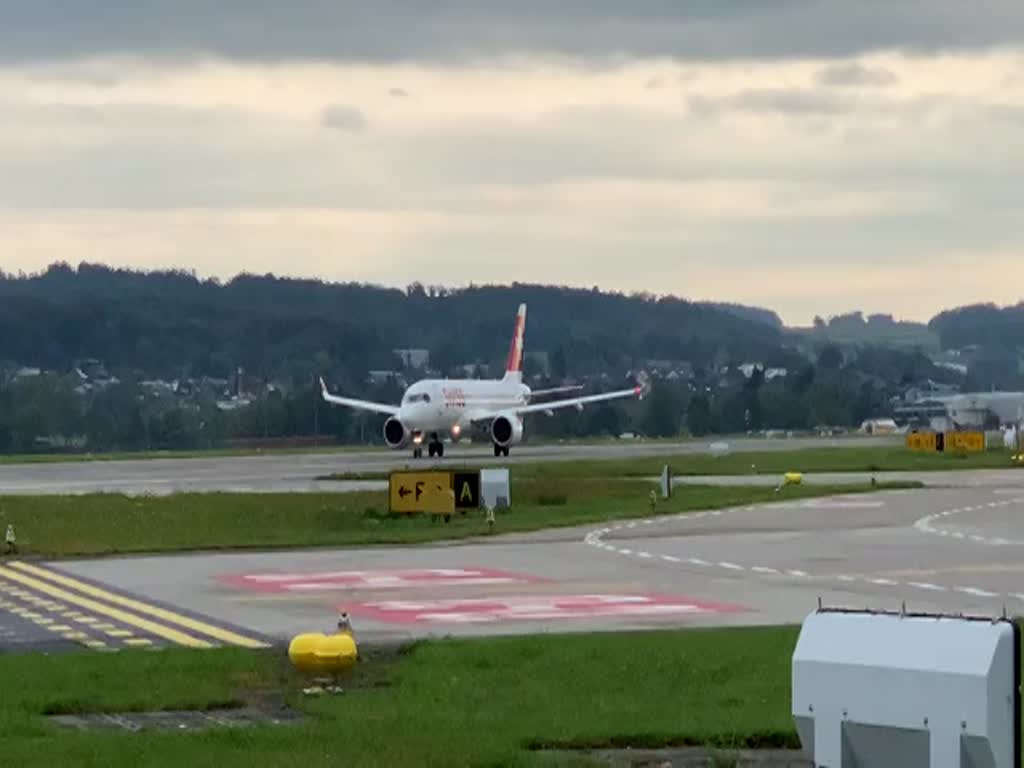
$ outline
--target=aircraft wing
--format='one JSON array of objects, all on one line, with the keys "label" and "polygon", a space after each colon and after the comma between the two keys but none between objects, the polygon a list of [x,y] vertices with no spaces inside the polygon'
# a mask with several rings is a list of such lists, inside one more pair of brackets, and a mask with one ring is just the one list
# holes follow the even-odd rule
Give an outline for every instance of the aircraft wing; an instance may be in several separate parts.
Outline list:
[{"label": "aircraft wing", "polygon": [[530,392],[531,399],[540,396],[576,391],[583,389],[583,385],[575,385],[571,386],[558,387],[546,389],[534,390]]},{"label": "aircraft wing", "polygon": [[399,412],[399,408],[393,405],[331,395],[328,391],[323,378],[319,378],[322,390],[323,399],[327,402],[357,409],[390,415],[395,415]]},{"label": "aircraft wing", "polygon": [[599,402],[628,397],[642,397],[644,390],[640,385],[629,389],[533,404],[497,410],[490,412],[478,412],[473,414],[472,419],[474,421],[489,419],[511,411],[520,416],[530,413],[553,411],[557,409],[572,407],[582,410],[584,405]]}]

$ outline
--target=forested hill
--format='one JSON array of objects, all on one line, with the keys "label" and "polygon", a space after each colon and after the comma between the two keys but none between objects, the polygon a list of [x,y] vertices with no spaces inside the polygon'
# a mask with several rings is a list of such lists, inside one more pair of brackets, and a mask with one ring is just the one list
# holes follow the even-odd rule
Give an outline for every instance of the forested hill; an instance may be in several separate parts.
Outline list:
[{"label": "forested hill", "polygon": [[946,311],[935,317],[929,324],[930,329],[938,334],[945,348],[961,348],[974,345],[986,347],[1015,350],[1024,346],[1024,304],[999,309],[993,304],[977,304],[958,308]]},{"label": "forested hill", "polygon": [[306,375],[316,368],[359,376],[368,370],[394,368],[394,348],[428,348],[434,366],[444,370],[467,362],[503,363],[518,303],[529,303],[526,351],[546,353],[557,373],[583,374],[605,370],[626,370],[645,358],[684,360],[696,365],[760,360],[769,365],[785,365],[795,354],[784,350],[782,326],[773,312],[752,308],[536,285],[487,286],[456,290],[413,287],[405,291],[358,284],[337,284],[247,275],[223,284],[181,272],[142,273],[91,265],[54,265],[43,274],[28,276],[0,275],[0,362],[62,370],[83,358],[99,358],[111,370],[138,371],[160,376],[227,376],[238,366],[269,376]]}]

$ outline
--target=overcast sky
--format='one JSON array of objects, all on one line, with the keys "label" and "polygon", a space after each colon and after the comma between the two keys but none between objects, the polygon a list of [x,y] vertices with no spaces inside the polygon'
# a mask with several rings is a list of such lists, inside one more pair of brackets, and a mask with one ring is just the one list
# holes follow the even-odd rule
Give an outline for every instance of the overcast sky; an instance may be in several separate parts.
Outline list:
[{"label": "overcast sky", "polygon": [[1024,181],[1024,2],[945,0],[548,0],[486,1],[208,0],[0,0],[0,269],[37,271],[54,261],[88,261],[145,268],[183,267],[226,278],[243,271],[386,283],[551,282],[770,306],[792,325],[854,309],[924,320],[945,307],[980,301],[1017,303],[1024,291],[1024,232],[1020,210]]}]

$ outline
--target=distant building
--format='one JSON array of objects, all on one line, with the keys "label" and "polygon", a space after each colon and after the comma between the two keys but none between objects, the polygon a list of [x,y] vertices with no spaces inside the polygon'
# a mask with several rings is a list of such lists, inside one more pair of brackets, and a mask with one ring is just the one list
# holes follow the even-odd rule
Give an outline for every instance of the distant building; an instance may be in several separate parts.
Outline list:
[{"label": "distant building", "polygon": [[429,365],[430,359],[430,354],[428,350],[424,349],[394,349],[393,353],[401,359],[405,367],[409,369],[417,370],[425,368]]},{"label": "distant building", "polygon": [[865,420],[862,424],[860,430],[862,433],[870,435],[891,435],[896,434],[901,430],[894,419],[888,418],[876,418]]},{"label": "distant building", "polygon": [[919,422],[927,422],[932,429],[941,430],[966,429],[982,429],[996,421],[999,426],[1015,425],[1024,420],[1024,392],[977,392],[946,395],[927,395],[911,402],[907,402],[895,409],[896,417]]}]

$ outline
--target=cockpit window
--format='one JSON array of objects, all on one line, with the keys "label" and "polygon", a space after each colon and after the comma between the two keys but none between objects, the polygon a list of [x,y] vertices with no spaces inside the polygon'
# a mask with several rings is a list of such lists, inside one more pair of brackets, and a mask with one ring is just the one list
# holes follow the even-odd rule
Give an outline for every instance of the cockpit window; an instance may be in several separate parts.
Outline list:
[{"label": "cockpit window", "polygon": [[430,403],[430,396],[424,392],[420,394],[412,394],[406,397],[406,403],[415,403],[419,402]]}]

